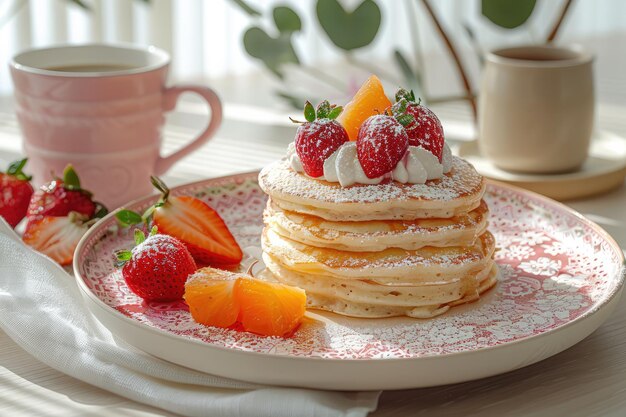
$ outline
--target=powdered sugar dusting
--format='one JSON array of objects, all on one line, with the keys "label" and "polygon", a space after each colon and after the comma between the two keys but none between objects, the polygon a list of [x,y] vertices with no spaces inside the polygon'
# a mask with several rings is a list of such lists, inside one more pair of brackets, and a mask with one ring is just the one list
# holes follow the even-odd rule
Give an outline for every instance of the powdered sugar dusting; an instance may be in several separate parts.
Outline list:
[{"label": "powdered sugar dusting", "polygon": [[428,181],[424,184],[405,184],[389,181],[374,185],[355,184],[349,187],[342,187],[338,184],[313,179],[292,170],[289,161],[278,161],[268,166],[261,171],[259,178],[260,185],[264,191],[272,197],[290,200],[305,200],[304,204],[315,206],[315,201],[321,201],[329,203],[372,203],[393,201],[398,202],[413,200],[448,201],[478,194],[482,191],[484,180],[482,176],[476,172],[472,165],[458,157],[452,157],[452,170],[440,179]]}]

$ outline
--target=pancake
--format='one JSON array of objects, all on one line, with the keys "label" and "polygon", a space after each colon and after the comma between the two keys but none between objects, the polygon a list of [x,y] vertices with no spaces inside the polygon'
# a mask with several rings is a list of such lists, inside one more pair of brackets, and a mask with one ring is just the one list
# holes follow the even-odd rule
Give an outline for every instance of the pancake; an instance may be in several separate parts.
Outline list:
[{"label": "pancake", "polygon": [[390,248],[413,250],[428,246],[440,247],[473,245],[478,236],[486,230],[488,209],[484,201],[475,209],[468,213],[463,213],[447,219],[379,220],[356,222],[329,221],[312,215],[283,210],[270,200],[264,214],[264,221],[267,226],[280,235],[303,244],[317,247],[348,251],[375,252]]},{"label": "pancake", "polygon": [[323,275],[346,279],[366,279],[383,284],[409,284],[435,282],[450,282],[471,272],[486,267],[486,263],[491,260],[495,247],[495,240],[490,232],[483,233],[472,246],[426,247],[415,250],[408,250],[397,248],[390,248],[377,252],[350,252],[309,246],[281,236],[272,229],[266,227],[263,232],[262,239],[263,252],[291,271],[312,275]]},{"label": "pancake", "polygon": [[436,285],[421,285],[410,287],[394,287],[378,285],[367,281],[337,279],[329,276],[303,274],[292,271],[276,263],[274,259],[265,253],[264,260],[273,277],[278,281],[290,285],[295,285],[306,290],[307,296],[307,304],[309,308],[325,310],[348,316],[374,318],[381,317],[404,316],[419,318],[429,318],[443,313],[453,306],[477,300],[480,296],[497,282],[497,267],[492,260],[484,269],[472,272],[452,283]]},{"label": "pancake", "polygon": [[331,221],[400,220],[404,219],[409,220],[420,218],[449,218],[466,213],[478,207],[485,189],[485,179],[475,171],[472,165],[458,157],[453,157],[451,171],[440,179],[428,181],[424,184],[406,184],[390,181],[375,185],[356,184],[348,187],[342,187],[338,184],[314,179],[294,171],[287,160],[280,160],[264,168],[259,175],[259,183],[264,192],[269,195],[276,206],[284,210],[313,215]]}]

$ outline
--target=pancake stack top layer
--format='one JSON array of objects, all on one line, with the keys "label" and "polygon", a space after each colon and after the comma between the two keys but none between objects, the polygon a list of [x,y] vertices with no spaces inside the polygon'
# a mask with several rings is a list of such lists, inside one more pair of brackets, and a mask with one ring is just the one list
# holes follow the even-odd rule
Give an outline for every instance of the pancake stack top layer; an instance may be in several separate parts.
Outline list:
[{"label": "pancake stack top layer", "polygon": [[[427,318],[442,314],[453,306],[475,300],[495,284],[497,271],[493,258],[495,240],[487,228],[488,207],[482,199],[485,189],[484,179],[464,160],[449,155],[449,149],[444,148],[444,160],[425,153],[420,144],[412,144],[386,176],[376,179],[364,176],[359,163],[365,168],[372,168],[360,153],[358,161],[346,160],[344,152],[354,152],[354,142],[337,143],[333,149],[324,148],[326,159],[336,163],[336,167],[328,167],[324,160],[324,173],[316,172],[317,179],[307,174],[317,161],[310,162],[311,148],[302,147],[302,132],[299,128],[295,148],[300,149],[295,162],[293,154],[264,168],[259,175],[259,185],[270,197],[264,215],[265,228],[262,236],[263,255],[268,275],[281,282],[303,288],[306,292],[309,307],[357,317],[376,317],[405,316]],[[425,166],[448,163],[448,171],[436,178],[412,184],[401,171],[420,163]],[[360,178],[365,182],[342,186],[336,179],[333,171],[346,168],[358,170],[351,178]],[[392,146],[377,137],[366,139],[375,141],[374,150],[396,152]],[[326,136],[312,143],[325,147],[335,139]],[[356,147],[361,146],[363,126],[359,131]],[[423,146],[437,152],[432,140]],[[402,127],[394,127],[393,134],[402,134]],[[303,170],[301,161],[312,165]]]}]

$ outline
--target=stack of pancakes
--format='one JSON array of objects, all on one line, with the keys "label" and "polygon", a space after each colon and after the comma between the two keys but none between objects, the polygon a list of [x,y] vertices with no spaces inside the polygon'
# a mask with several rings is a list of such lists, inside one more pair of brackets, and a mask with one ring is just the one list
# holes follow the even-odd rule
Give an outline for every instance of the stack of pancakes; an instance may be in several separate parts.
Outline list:
[{"label": "stack of pancakes", "polygon": [[442,314],[452,306],[472,301],[495,284],[497,271],[493,258],[495,240],[487,228],[488,207],[482,199],[485,188],[485,181],[468,162],[454,156],[452,170],[441,179],[429,181],[425,184],[403,184],[391,181],[375,185],[354,185],[349,187],[310,178],[291,169],[288,160],[279,161],[263,169],[259,177],[260,186],[270,197],[264,216],[265,226],[262,239],[264,263],[278,281],[303,288],[307,294],[308,306],[354,317],[374,317],[405,316],[427,318]]}]

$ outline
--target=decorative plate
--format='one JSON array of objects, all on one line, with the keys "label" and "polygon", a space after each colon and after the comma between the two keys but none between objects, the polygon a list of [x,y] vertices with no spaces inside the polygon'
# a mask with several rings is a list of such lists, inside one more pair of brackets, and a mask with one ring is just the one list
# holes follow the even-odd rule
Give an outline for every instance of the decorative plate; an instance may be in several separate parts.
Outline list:
[{"label": "decorative plate", "polygon": [[[496,256],[500,271],[500,282],[478,302],[452,309],[444,315],[428,320],[403,318],[359,319],[312,311],[294,337],[287,339],[258,336],[248,333],[202,326],[193,321],[184,303],[145,303],[130,291],[114,264],[113,251],[132,246],[132,232],[117,227],[113,212],[97,224],[84,236],[77,248],[74,264],[76,278],[91,311],[114,334],[150,354],[203,372],[260,383],[328,389],[357,390],[414,388],[460,382],[505,372],[542,360],[571,346],[590,334],[606,319],[618,302],[624,278],[622,251],[609,235],[598,226],[565,206],[538,195],[498,183],[489,183],[485,197],[490,209],[490,229],[495,235],[499,249]],[[257,172],[203,181],[175,188],[172,194],[190,194],[204,200],[220,213],[248,256],[244,264],[260,254],[259,241],[266,198],[256,183]],[[158,196],[150,196],[130,204],[126,207],[141,211],[155,202]]]},{"label": "decorative plate", "polygon": [[621,186],[626,175],[626,139],[616,134],[604,131],[598,131],[593,134],[588,158],[579,170],[572,172],[560,174],[529,174],[517,173],[503,170],[497,167],[480,153],[477,141],[466,142],[459,145],[457,154],[470,162],[485,177],[504,182],[533,191],[558,200],[565,200],[601,194]]}]

